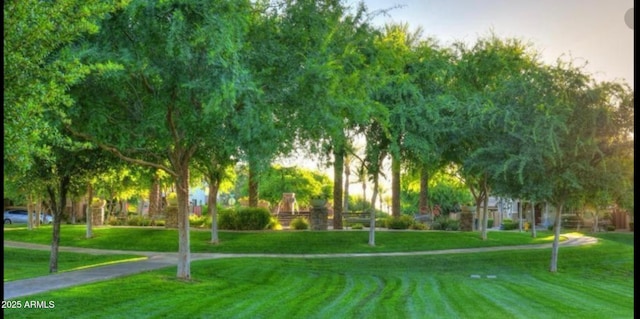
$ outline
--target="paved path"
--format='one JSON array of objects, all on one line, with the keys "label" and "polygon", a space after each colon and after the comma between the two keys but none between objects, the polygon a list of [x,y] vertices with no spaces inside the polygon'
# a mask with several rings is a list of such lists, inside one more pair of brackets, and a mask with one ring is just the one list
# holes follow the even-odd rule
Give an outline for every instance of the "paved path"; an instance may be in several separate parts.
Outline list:
[{"label": "paved path", "polygon": [[[167,253],[136,251],[110,250],[69,247],[59,247],[60,252],[72,252],[103,255],[108,254],[123,254],[144,256],[145,258],[102,266],[93,267],[80,270],[63,272],[34,278],[4,282],[4,289],[3,300],[27,296],[38,293],[94,282],[106,280],[114,278],[177,265],[177,253]],[[382,256],[407,256],[481,252],[532,249],[546,249],[551,248],[551,243],[546,244],[509,246],[427,251],[407,252],[369,253],[339,254],[234,254],[212,253],[191,253],[191,260],[252,257],[271,258],[336,258]],[[563,246],[576,246],[596,243],[598,239],[587,236],[562,235],[569,238],[559,244]],[[51,246],[9,241],[4,241],[4,247],[24,248],[49,251]]]}]

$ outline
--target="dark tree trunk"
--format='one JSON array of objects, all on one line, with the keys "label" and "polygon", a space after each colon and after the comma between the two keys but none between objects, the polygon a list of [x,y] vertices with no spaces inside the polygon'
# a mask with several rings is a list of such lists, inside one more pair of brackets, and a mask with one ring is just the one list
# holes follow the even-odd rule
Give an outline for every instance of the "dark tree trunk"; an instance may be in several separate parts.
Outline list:
[{"label": "dark tree trunk", "polygon": [[334,151],[334,179],[333,202],[333,229],[343,229],[342,218],[342,188],[344,161],[344,151],[340,148],[336,148]]},{"label": "dark tree trunk", "polygon": [[212,220],[211,229],[211,244],[218,244],[219,242],[218,228],[217,219],[217,197],[219,190],[219,185],[220,183],[215,177],[211,176],[209,178],[209,192],[207,202],[209,215],[210,215]]},{"label": "dark tree trunk", "polygon": [[51,248],[50,256],[49,273],[56,273],[58,270],[58,258],[59,252],[60,232],[61,224],[66,204],[66,197],[70,179],[68,176],[63,176],[60,180],[58,187],[58,198],[56,198],[56,191],[51,186],[47,189],[50,197],[52,209],[53,221],[53,230]]},{"label": "dark tree trunk", "polygon": [[400,217],[401,213],[400,196],[400,178],[401,173],[400,160],[397,156],[392,156],[392,217]]},{"label": "dark tree trunk", "polygon": [[249,206],[252,207],[258,207],[259,194],[258,191],[259,183],[259,179],[258,174],[257,174],[255,165],[250,164],[249,167]]},{"label": "dark tree trunk", "polygon": [[160,215],[162,207],[161,200],[160,184],[157,175],[153,173],[153,178],[152,183],[150,188],[149,199],[148,216],[150,220],[154,220],[154,217]]},{"label": "dark tree trunk", "polygon": [[419,208],[420,214],[424,215],[428,213],[428,204],[429,189],[428,185],[429,177],[429,173],[426,167],[422,166],[420,173],[420,185],[419,204]]}]

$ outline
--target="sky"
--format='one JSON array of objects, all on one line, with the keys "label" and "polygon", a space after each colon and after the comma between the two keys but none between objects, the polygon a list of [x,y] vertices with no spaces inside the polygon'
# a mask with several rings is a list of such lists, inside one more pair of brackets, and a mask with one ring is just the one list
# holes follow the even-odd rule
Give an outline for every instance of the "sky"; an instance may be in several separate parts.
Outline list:
[{"label": "sky", "polygon": [[[389,23],[407,23],[412,30],[421,25],[425,36],[433,37],[445,46],[457,41],[463,41],[473,45],[478,37],[488,36],[491,32],[502,38],[517,38],[532,45],[535,50],[541,53],[543,61],[550,64],[561,58],[574,61],[576,65],[586,65],[584,69],[599,81],[624,81],[633,87],[634,83],[634,30],[625,23],[625,14],[635,6],[632,0],[362,0],[370,12],[392,8],[387,15],[381,14],[374,19],[375,24],[382,25]],[[358,0],[348,0],[348,4],[356,4]]]}]

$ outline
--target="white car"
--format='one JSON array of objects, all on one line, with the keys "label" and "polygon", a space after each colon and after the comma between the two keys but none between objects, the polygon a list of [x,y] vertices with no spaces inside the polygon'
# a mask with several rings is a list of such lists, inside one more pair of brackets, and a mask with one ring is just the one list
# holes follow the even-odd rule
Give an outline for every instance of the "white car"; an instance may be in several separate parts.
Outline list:
[{"label": "white car", "polygon": [[[28,218],[28,214],[26,209],[11,209],[4,212],[4,224],[27,223]],[[48,214],[40,213],[40,220],[42,224],[51,224],[53,220],[52,216]],[[35,219],[35,213],[33,217]]]}]

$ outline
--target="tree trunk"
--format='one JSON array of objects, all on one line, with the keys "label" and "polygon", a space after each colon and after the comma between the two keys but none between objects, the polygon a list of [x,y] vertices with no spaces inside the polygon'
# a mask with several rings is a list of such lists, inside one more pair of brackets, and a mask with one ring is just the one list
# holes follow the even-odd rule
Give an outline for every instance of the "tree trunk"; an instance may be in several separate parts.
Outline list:
[{"label": "tree trunk", "polygon": [[211,217],[212,222],[211,225],[211,244],[219,244],[219,240],[217,218],[217,196],[219,189],[219,181],[217,181],[215,177],[209,176],[209,191],[207,203],[208,207],[208,212]]},{"label": "tree trunk", "polygon": [[[378,194],[379,179],[379,175],[377,174],[376,173],[373,177],[373,184],[372,186],[373,188],[371,200],[371,208],[375,210],[376,205],[376,201]],[[379,208],[382,210],[382,207]]]},{"label": "tree trunk", "polygon": [[370,228],[369,233],[369,240],[368,244],[371,246],[375,246],[375,206],[376,198],[378,194],[378,189],[379,177],[378,173],[373,176],[373,188],[371,202]]},{"label": "tree trunk", "polygon": [[392,155],[392,179],[391,183],[392,191],[392,217],[400,217],[401,213],[400,196],[400,189],[401,169],[400,160],[397,155]]},{"label": "tree trunk", "polygon": [[188,159],[179,163],[175,163],[174,166],[178,175],[176,178],[176,190],[178,205],[178,224],[179,246],[177,272],[177,277],[181,279],[191,279],[190,268],[190,249],[189,226],[189,214],[188,210],[189,200],[189,178]]},{"label": "tree trunk", "polygon": [[42,201],[40,197],[38,195],[35,200],[36,220],[35,219],[36,227],[39,227],[41,223],[41,218],[44,218],[44,215],[42,209]]},{"label": "tree trunk", "polygon": [[254,165],[250,163],[249,166],[249,206],[252,207],[258,207],[259,196],[258,192],[259,182],[258,174],[257,174],[255,165]]},{"label": "tree trunk", "polygon": [[93,219],[92,210],[91,203],[92,205],[93,193],[93,189],[91,184],[89,182],[88,187],[87,201],[86,210],[86,238],[91,238],[93,237],[92,228]]},{"label": "tree trunk", "polygon": [[375,213],[375,209],[372,207],[370,210],[370,223],[369,236],[368,245],[373,247],[374,245],[375,247],[375,230],[376,226],[375,221],[376,214]]},{"label": "tree trunk", "polygon": [[537,237],[535,223],[535,216],[536,218],[535,211],[535,203],[532,199],[531,202],[532,209],[531,220],[531,234],[533,238],[535,238]]},{"label": "tree trunk", "polygon": [[[155,217],[161,213],[162,206],[161,201],[160,185],[158,177],[154,172],[152,182],[150,189],[149,196],[149,200],[148,215],[149,219],[153,221]],[[143,204],[144,206],[144,201]]]},{"label": "tree trunk", "polygon": [[58,197],[56,200],[56,191],[50,186],[48,187],[48,191],[51,201],[53,219],[53,230],[50,256],[49,273],[56,273],[58,270],[58,264],[59,246],[61,222],[66,204],[66,198],[68,187],[70,180],[69,176],[65,176],[60,178],[58,193]]},{"label": "tree trunk", "polygon": [[[365,178],[362,182],[362,193],[363,207],[367,207],[364,205],[366,202],[366,176]],[[375,208],[373,204],[371,207],[373,209]]]},{"label": "tree trunk", "polygon": [[27,199],[27,229],[29,230],[33,230],[35,221],[34,218],[34,208],[33,199],[32,201],[33,196],[28,194]]},{"label": "tree trunk", "polygon": [[489,192],[487,188],[486,178],[483,186],[484,190],[482,191],[484,194],[483,198],[484,196],[482,211],[482,240],[487,240],[487,228],[489,225],[489,195],[488,197]]},{"label": "tree trunk", "polygon": [[344,152],[343,148],[337,147],[334,150],[334,174],[333,207],[333,229],[343,229],[342,218],[342,196],[343,194],[342,185],[344,162]]},{"label": "tree trunk", "polygon": [[421,215],[428,214],[428,206],[429,186],[428,188],[429,174],[428,169],[424,165],[420,171],[420,183],[419,206],[419,211]]},{"label": "tree trunk", "polygon": [[518,206],[518,218],[519,232],[522,232],[523,230],[522,220],[523,202],[521,201],[519,201]]},{"label": "tree trunk", "polygon": [[557,272],[557,266],[559,247],[559,243],[561,224],[561,217],[563,209],[563,202],[557,203],[557,208],[554,225],[554,238],[552,246],[552,252],[550,266],[549,272]]},{"label": "tree trunk", "polygon": [[350,168],[350,162],[347,158],[344,162],[344,182],[343,193],[344,193],[343,200],[343,210],[346,212],[350,211],[349,210],[349,178],[351,173]]}]

